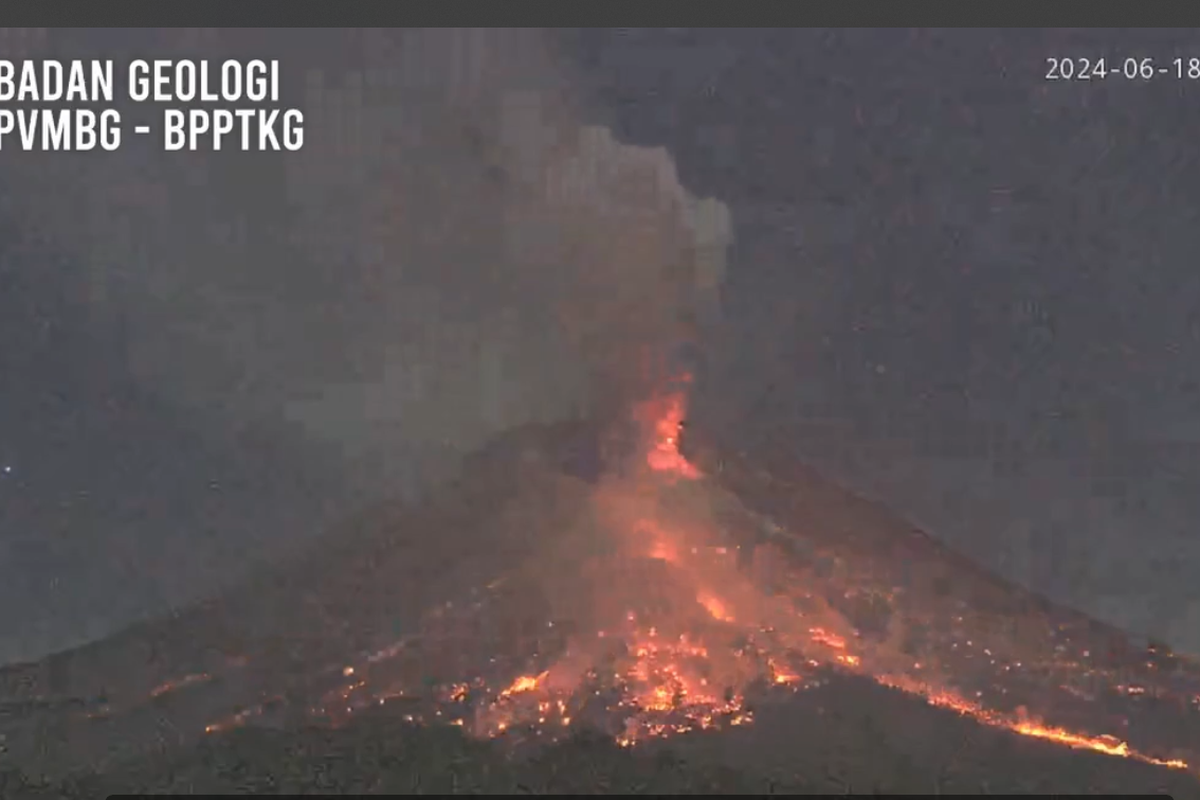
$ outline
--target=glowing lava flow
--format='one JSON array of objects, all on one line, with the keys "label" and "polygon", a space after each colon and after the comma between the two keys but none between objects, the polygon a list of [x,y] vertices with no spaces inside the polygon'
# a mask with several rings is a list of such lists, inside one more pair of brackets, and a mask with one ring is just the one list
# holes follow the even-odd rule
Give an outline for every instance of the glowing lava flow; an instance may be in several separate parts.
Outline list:
[{"label": "glowing lava flow", "polygon": [[[1108,755],[1131,758],[1164,767],[1188,769],[1187,761],[1176,758],[1159,758],[1134,750],[1128,743],[1109,735],[1091,735],[1045,724],[1029,718],[1027,714],[1005,715],[965,699],[949,689],[935,687],[909,677],[865,673],[880,684],[921,696],[932,705],[949,708],[989,726],[1004,728],[1018,734],[1054,742],[1074,748],[1091,750]],[[654,472],[689,480],[699,480],[703,474],[680,453],[678,445],[686,410],[685,397],[680,393],[652,401],[641,409],[653,413],[654,438],[647,451],[646,464]],[[666,671],[670,679],[659,683],[649,695],[635,696],[634,703],[642,707],[663,710],[688,702],[686,683],[678,678],[678,667],[668,666]],[[846,638],[818,626],[807,628],[810,642],[832,652],[832,661],[845,668],[861,673],[862,657],[848,651]],[[701,589],[696,599],[714,619],[728,623],[735,621],[729,604],[711,589]],[[717,710],[716,718],[739,711],[743,701],[741,695],[727,692],[724,705],[707,696],[701,703]],[[638,659],[634,668],[644,683],[653,669],[648,663],[659,651],[653,646],[639,645],[635,651]],[[800,678],[788,668],[780,669],[776,665],[790,653],[767,655],[775,683],[791,683]],[[672,545],[657,536],[651,552],[664,553],[678,550],[678,543]],[[704,648],[695,645],[692,655],[708,655]],[[670,732],[666,727],[649,731],[655,734]],[[737,715],[738,722],[750,719],[748,714]],[[814,666],[820,662],[810,658],[807,665]],[[634,741],[633,735],[627,735],[622,742]],[[707,728],[709,721],[699,725]]]},{"label": "glowing lava flow", "polygon": [[[1007,616],[990,617],[952,598],[899,590],[884,566],[846,552],[815,550],[795,559],[770,542],[754,545],[728,534],[730,527],[761,528],[780,541],[803,542],[752,511],[682,456],[678,446],[687,404],[682,392],[650,400],[637,410],[648,435],[634,470],[604,480],[591,494],[592,527],[578,535],[586,543],[605,540],[599,554],[584,549],[540,572],[564,578],[574,604],[566,618],[547,608],[538,633],[524,636],[520,645],[501,635],[489,646],[481,635],[510,617],[492,609],[520,606],[503,593],[520,590],[521,580],[494,582],[476,601],[434,609],[426,633],[363,657],[357,665],[332,667],[332,687],[311,712],[335,722],[356,710],[401,699],[410,704],[407,719],[453,722],[480,736],[517,736],[551,741],[576,724],[602,729],[623,745],[679,733],[748,723],[753,717],[747,697],[779,689],[799,691],[822,683],[821,670],[833,669],[860,676],[1015,734],[1170,768],[1189,769],[1185,758],[1158,755],[1161,739],[1142,745],[1084,729],[1120,729],[1119,718],[1141,699],[1126,675],[1088,661],[1091,653],[1067,654],[1048,621],[1033,614],[1019,621],[1031,634],[1006,632]],[[1189,685],[1175,714],[1196,729],[1200,716]],[[887,623],[874,635],[864,628],[877,604],[888,609]],[[1098,694],[1126,704],[1110,715],[1091,699]],[[456,675],[454,682],[414,689],[430,674]],[[1176,697],[1165,682],[1153,691],[1160,706]],[[1024,708],[1027,694],[1044,719],[1034,719]],[[1193,758],[1200,743],[1185,743],[1177,752]]]},{"label": "glowing lava flow", "polygon": [[1054,742],[1073,748],[1091,750],[1108,755],[1131,758],[1155,765],[1178,769],[1188,769],[1188,763],[1181,759],[1160,759],[1132,750],[1128,743],[1112,736],[1104,735],[1094,736],[1070,731],[1060,727],[1049,726],[1020,715],[1009,716],[996,713],[951,692],[938,689],[907,678],[884,676],[879,676],[875,679],[881,684],[923,697],[930,705],[953,710],[991,727],[1003,728],[1022,735]]},{"label": "glowing lava flow", "polygon": [[650,417],[653,433],[646,457],[646,464],[652,471],[671,474],[684,479],[695,480],[702,477],[702,473],[679,452],[679,441],[686,415],[686,402],[684,396],[680,393],[649,401],[640,408],[641,415],[646,415]]}]

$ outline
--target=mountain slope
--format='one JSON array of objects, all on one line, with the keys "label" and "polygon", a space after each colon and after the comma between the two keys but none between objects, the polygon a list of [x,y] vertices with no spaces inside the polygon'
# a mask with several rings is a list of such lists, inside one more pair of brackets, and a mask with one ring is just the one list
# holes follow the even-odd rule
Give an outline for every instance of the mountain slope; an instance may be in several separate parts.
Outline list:
[{"label": "mountain slope", "polygon": [[[1200,795],[1189,763],[1200,745],[1196,665],[1161,653],[1147,655],[1113,631],[986,575],[909,526],[796,465],[760,459],[766,470],[692,439],[686,450],[703,474],[666,478],[631,467],[600,479],[574,468],[596,433],[582,424],[514,432],[475,458],[460,481],[417,509],[380,508],[335,536],[313,558],[263,574],[244,588],[186,613],[41,662],[4,670],[6,767],[58,792],[66,774],[84,796],[119,788],[329,785],[347,789],[446,788],[452,774],[466,788],[600,791],[606,787],[666,791],[774,787],[798,790],[1000,791],[1170,788],[1177,797]],[[448,720],[464,730],[441,731]]]}]

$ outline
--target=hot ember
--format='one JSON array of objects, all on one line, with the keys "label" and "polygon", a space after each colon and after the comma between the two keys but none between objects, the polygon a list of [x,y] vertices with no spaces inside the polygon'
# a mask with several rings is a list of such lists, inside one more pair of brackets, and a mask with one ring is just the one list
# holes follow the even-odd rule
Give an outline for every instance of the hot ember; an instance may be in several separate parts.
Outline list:
[{"label": "hot ember", "polygon": [[[599,728],[624,745],[686,732],[752,723],[757,705],[819,684],[831,670],[859,675],[996,727],[1063,745],[1185,770],[1200,757],[1200,668],[1181,660],[1170,666],[1114,664],[1094,633],[1040,608],[999,608],[984,589],[944,590],[945,576],[898,543],[882,553],[854,546],[854,531],[816,536],[819,519],[801,520],[810,530],[795,531],[747,501],[754,478],[706,474],[679,451],[687,397],[681,392],[652,399],[638,409],[645,439],[635,463],[614,471],[591,488],[586,509],[567,524],[560,543],[546,548],[526,571],[428,612],[420,632],[314,674],[306,692],[325,686],[305,713],[336,724],[368,706],[393,706],[408,719],[458,724],[477,735],[523,742],[552,741],[579,727]],[[211,731],[251,721],[260,710],[252,706],[210,723]],[[1134,729],[1126,723],[1132,715],[1157,715],[1165,724]]]}]

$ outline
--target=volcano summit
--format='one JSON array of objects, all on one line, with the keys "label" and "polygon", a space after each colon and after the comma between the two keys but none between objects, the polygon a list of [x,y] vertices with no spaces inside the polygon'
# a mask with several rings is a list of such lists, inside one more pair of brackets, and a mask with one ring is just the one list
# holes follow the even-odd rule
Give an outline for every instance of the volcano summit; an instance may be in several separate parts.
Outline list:
[{"label": "volcano summit", "polygon": [[[643,445],[622,466],[589,483],[559,473],[552,454],[578,430],[530,431],[479,456],[463,479],[426,506],[384,517],[334,544],[342,550],[260,578],[255,584],[176,619],[141,627],[107,641],[6,672],[8,759],[41,775],[89,775],[84,781],[144,781],[148,763],[178,771],[181,755],[214,740],[247,742],[245,727],[267,736],[353,736],[379,725],[457,726],[468,739],[497,740],[495,757],[512,769],[577,747],[579,735],[635,751],[702,748],[767,735],[770,745],[727,745],[723,758],[770,771],[791,763],[791,782],[815,780],[778,727],[832,729],[851,755],[839,774],[848,782],[869,774],[877,789],[905,789],[910,779],[854,764],[867,750],[888,752],[895,763],[930,762],[898,739],[857,741],[842,716],[861,715],[880,736],[903,738],[899,704],[916,704],[935,753],[967,723],[979,785],[1162,788],[1193,791],[1200,750],[1200,666],[1163,652],[1140,652],[1116,632],[992,578],[884,512],[795,467],[759,468],[690,437],[689,460],[679,451],[684,398],[668,394],[637,409]],[[1013,759],[1014,737],[1046,743],[1027,764],[987,771],[992,755]],[[1095,771],[1046,776],[1031,771],[1088,753]]]}]

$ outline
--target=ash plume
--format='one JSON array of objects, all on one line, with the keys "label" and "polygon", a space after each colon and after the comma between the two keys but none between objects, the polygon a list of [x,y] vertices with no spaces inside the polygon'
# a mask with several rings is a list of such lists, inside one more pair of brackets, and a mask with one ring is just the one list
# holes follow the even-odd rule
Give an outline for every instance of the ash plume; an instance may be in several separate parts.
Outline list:
[{"label": "ash plume", "polygon": [[[306,145],[299,153],[166,153],[137,140],[110,154],[33,154],[3,167],[16,215],[45,257],[73,271],[73,301],[98,340],[113,341],[133,381],[217,449],[229,449],[245,464],[261,507],[320,503],[327,523],[364,504],[395,496],[418,497],[455,474],[463,458],[502,432],[526,424],[610,414],[646,391],[651,360],[688,336],[697,319],[713,312],[730,236],[729,212],[720,202],[693,197],[680,183],[668,151],[622,144],[607,128],[589,125],[569,74],[542,32],[504,30],[360,31],[294,36],[261,32],[191,30],[90,33],[89,51],[136,52],[151,46],[161,58],[274,57],[280,59],[284,99],[305,109]],[[170,604],[210,590],[249,563],[276,555],[322,529],[266,512],[249,533],[238,531],[234,560],[221,532],[158,543],[153,593]],[[18,37],[32,57],[79,49],[68,31]],[[145,544],[132,545],[136,562]]]}]

